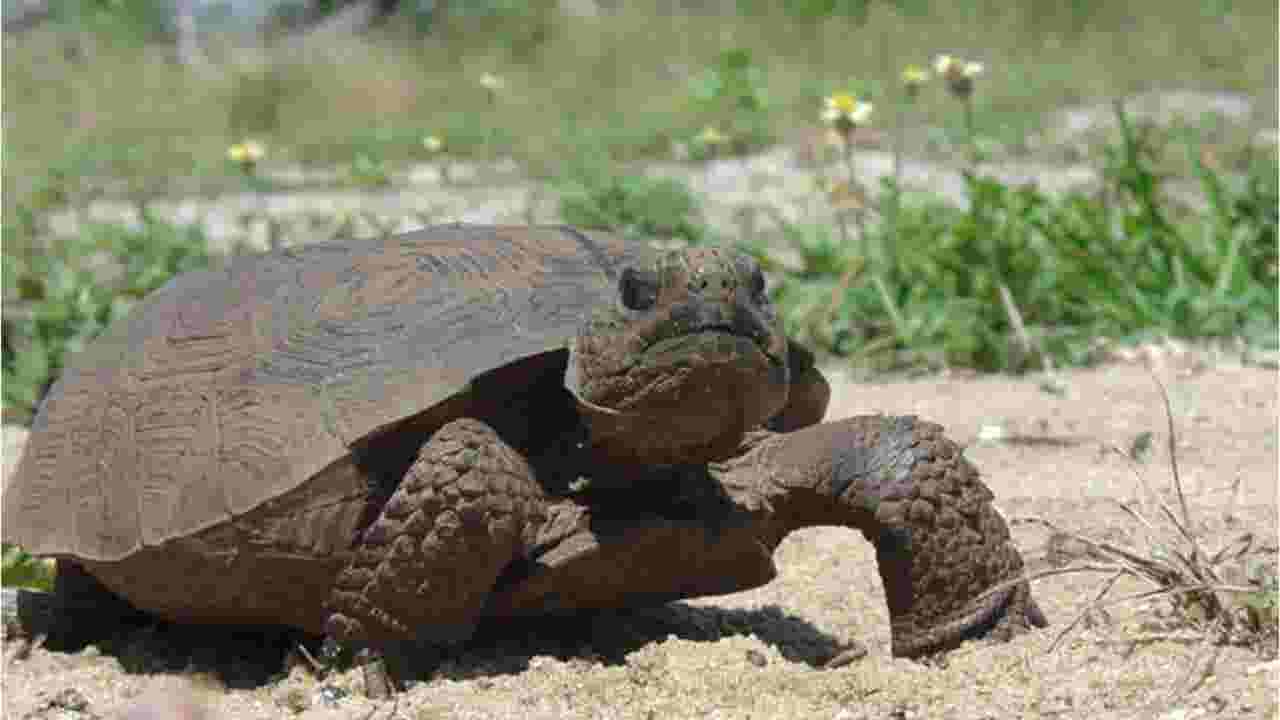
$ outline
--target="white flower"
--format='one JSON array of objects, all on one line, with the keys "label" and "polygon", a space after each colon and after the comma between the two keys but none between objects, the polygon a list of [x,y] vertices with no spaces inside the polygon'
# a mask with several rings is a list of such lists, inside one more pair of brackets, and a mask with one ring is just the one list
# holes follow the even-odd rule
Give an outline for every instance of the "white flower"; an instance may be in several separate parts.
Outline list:
[{"label": "white flower", "polygon": [[501,77],[494,74],[486,72],[479,78],[479,84],[488,91],[495,92],[505,88],[505,82]]},{"label": "white flower", "polygon": [[972,94],[974,87],[974,79],[986,70],[982,62],[970,61],[948,55],[939,55],[936,59],[934,65],[937,74],[943,78],[949,90],[958,97],[966,99]]},{"label": "white flower", "polygon": [[901,78],[904,85],[917,87],[926,83],[930,77],[928,71],[915,65],[909,65],[902,71]]},{"label": "white flower", "polygon": [[227,155],[230,160],[239,164],[252,164],[257,162],[265,156],[265,149],[263,145],[256,141],[252,140],[246,140],[228,147]]},{"label": "white flower", "polygon": [[865,124],[869,119],[873,110],[873,104],[859,100],[849,93],[836,93],[824,99],[824,109],[821,116],[824,122],[832,126],[847,123],[855,126]]}]

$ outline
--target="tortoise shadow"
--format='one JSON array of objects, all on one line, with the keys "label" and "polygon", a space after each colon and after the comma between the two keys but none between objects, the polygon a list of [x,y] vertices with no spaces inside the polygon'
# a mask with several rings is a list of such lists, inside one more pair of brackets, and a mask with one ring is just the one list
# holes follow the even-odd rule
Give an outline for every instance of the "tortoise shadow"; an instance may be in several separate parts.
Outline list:
[{"label": "tortoise shadow", "polygon": [[[535,656],[552,656],[565,661],[576,658],[611,665],[625,665],[629,654],[670,637],[697,642],[712,642],[738,635],[753,635],[777,649],[784,658],[817,668],[847,646],[804,619],[773,605],[752,609],[729,608],[675,602],[653,607],[486,620],[468,642],[410,662],[410,680],[440,675],[454,680],[526,672]],[[212,676],[229,689],[254,689],[277,682],[295,665],[323,655],[321,638],[281,627],[201,626],[171,623],[140,615],[117,622],[104,622],[102,618],[80,619],[29,611],[20,614],[19,629],[6,628],[6,657],[23,649],[9,649],[20,637],[24,643],[38,636],[48,652],[94,654],[115,659],[125,674],[202,674]],[[19,604],[38,604],[45,593],[20,593]]]},{"label": "tortoise shadow", "polygon": [[714,642],[734,636],[753,635],[778,650],[785,659],[818,668],[848,646],[802,618],[773,605],[750,609],[695,605],[684,602],[672,602],[661,606],[539,616],[535,618],[502,619],[483,623],[471,640],[450,655],[438,670],[454,680],[483,675],[518,673],[527,669],[533,656],[550,655],[562,660],[581,658],[609,665],[625,665],[629,654],[672,637],[695,642]]}]

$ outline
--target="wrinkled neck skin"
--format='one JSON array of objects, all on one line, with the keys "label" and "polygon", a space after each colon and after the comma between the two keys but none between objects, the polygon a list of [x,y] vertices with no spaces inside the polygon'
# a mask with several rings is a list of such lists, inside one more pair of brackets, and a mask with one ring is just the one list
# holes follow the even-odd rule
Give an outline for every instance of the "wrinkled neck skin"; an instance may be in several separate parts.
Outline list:
[{"label": "wrinkled neck skin", "polygon": [[1029,626],[1046,624],[1025,583],[981,597],[992,586],[1021,575],[1023,565],[1003,519],[992,505],[992,495],[956,445],[944,437],[939,426],[906,417],[866,416],[812,426],[789,434],[757,433],[748,438],[741,456],[710,466],[729,496],[757,516],[759,539],[771,552],[791,531],[820,524],[857,528],[874,546],[891,618],[893,655],[915,657],[949,649],[968,639],[987,635],[1005,639]]}]

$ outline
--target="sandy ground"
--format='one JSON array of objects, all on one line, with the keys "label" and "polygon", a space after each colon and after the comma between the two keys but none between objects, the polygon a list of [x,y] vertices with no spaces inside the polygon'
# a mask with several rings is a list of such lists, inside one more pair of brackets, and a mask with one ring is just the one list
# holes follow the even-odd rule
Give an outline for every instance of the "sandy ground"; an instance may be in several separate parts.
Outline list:
[{"label": "sandy ground", "polygon": [[[1033,590],[1054,626],[1003,645],[975,641],[928,665],[890,657],[886,610],[870,546],[851,530],[816,527],[793,535],[778,549],[779,579],[754,591],[565,623],[513,626],[446,661],[435,675],[389,702],[366,699],[358,669],[317,681],[291,651],[285,641],[259,634],[217,639],[157,628],[73,652],[28,647],[21,637],[5,637],[3,703],[5,718],[522,718],[1006,718],[1276,718],[1280,671],[1274,648],[1205,647],[1166,627],[1161,606],[1116,607],[1047,653],[1054,638],[1096,591],[1097,576],[1060,576],[1038,581]],[[1141,433],[1153,433],[1152,452],[1140,469],[1156,484],[1167,488],[1166,424],[1160,397],[1146,370],[1137,363],[1118,363],[1097,369],[1015,379],[957,376],[868,384],[836,378],[830,417],[872,412],[913,413],[944,424],[984,474],[1033,569],[1046,567],[1047,532],[1019,519],[1036,513],[1075,531],[1133,541],[1132,526],[1110,501],[1139,497],[1131,466],[1108,447],[1128,448]],[[1223,363],[1209,367],[1158,356],[1155,370],[1170,388],[1178,452],[1192,510],[1212,549],[1243,531],[1255,532],[1266,562],[1275,563],[1277,541],[1277,370]],[[818,669],[819,660],[855,639],[867,646],[867,656],[837,670]]]}]

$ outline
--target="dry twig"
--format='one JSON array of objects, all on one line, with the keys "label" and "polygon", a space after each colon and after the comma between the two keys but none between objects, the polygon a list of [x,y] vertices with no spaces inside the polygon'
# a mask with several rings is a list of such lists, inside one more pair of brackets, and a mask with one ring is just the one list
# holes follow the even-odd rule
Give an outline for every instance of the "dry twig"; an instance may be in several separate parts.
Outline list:
[{"label": "dry twig", "polygon": [[[1163,400],[1167,423],[1172,485],[1177,498],[1177,510],[1169,506],[1151,486],[1130,456],[1113,447],[1114,452],[1126,458],[1147,500],[1141,505],[1159,510],[1153,518],[1136,503],[1114,500],[1115,504],[1142,530],[1146,540],[1140,547],[1094,538],[1060,528],[1050,520],[1036,516],[1018,518],[1012,523],[1034,523],[1085,546],[1087,559],[1065,567],[1032,572],[991,587],[982,598],[1018,584],[1069,573],[1092,572],[1108,574],[1095,595],[1056,636],[1046,652],[1053,652],[1067,635],[1092,614],[1119,605],[1168,597],[1179,624],[1194,630],[1205,647],[1262,632],[1239,620],[1240,603],[1225,601],[1223,595],[1247,597],[1265,591],[1260,585],[1223,582],[1223,565],[1240,562],[1254,550],[1254,535],[1244,532],[1228,540],[1212,553],[1206,550],[1193,522],[1177,462],[1177,442],[1170,400],[1165,386],[1153,376]],[[1120,579],[1128,576],[1149,585],[1149,589],[1116,597],[1108,597]]]}]

